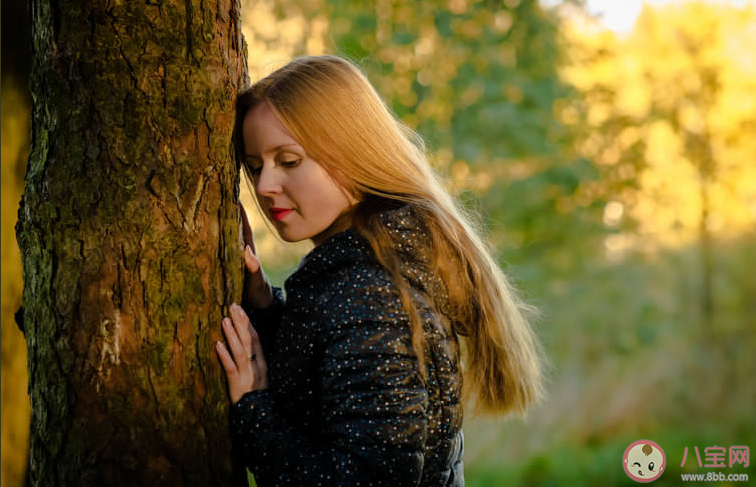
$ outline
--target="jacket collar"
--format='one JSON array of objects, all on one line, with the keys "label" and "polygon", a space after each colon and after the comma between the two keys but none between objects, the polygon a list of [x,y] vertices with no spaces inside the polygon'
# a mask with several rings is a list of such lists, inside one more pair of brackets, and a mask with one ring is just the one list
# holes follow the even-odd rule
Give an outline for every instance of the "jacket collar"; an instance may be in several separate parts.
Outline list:
[{"label": "jacket collar", "polygon": [[[364,262],[376,262],[376,257],[368,241],[353,228],[349,228],[330,237],[318,246],[312,249],[300,262],[297,268],[286,281],[286,288],[325,276],[342,267]],[[400,249],[400,253],[405,260],[416,258],[411,242],[428,238],[420,228],[419,223],[410,206],[406,204],[396,208],[385,210],[380,213],[380,218],[391,231],[399,234],[400,242],[406,242],[406,246]]]}]

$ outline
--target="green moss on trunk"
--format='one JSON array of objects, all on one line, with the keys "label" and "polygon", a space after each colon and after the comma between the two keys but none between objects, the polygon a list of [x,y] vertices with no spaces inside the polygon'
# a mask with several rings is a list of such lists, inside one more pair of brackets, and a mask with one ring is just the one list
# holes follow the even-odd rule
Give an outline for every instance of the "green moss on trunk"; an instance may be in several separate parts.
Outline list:
[{"label": "green moss on trunk", "polygon": [[239,2],[164,1],[146,5],[141,2],[79,2],[46,0],[33,3],[32,143],[17,231],[24,267],[24,300],[32,408],[30,484],[36,485],[229,485],[231,472],[227,425],[227,403],[223,374],[211,344],[222,337],[218,325],[231,302],[240,298],[242,273],[238,213],[234,195],[238,174],[228,150],[233,118],[233,98],[247,81],[242,44],[238,22]]}]

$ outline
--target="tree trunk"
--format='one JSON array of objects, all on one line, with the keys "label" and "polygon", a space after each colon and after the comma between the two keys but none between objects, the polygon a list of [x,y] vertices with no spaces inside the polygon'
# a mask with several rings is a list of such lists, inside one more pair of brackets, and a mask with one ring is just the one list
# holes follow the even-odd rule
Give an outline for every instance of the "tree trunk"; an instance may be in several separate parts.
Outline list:
[{"label": "tree trunk", "polygon": [[221,338],[220,321],[230,303],[241,298],[242,266],[238,198],[238,171],[230,158],[229,143],[233,120],[233,99],[247,81],[238,0],[71,1],[67,0],[32,0],[32,126],[31,149],[16,232],[24,266],[24,325],[28,351],[29,389],[32,408],[29,483],[42,486],[231,485],[231,472],[225,379],[212,344]]},{"label": "tree trunk", "polygon": [[701,311],[704,333],[710,336],[714,331],[714,295],[713,291],[714,283],[713,252],[712,235],[709,228],[710,208],[709,186],[710,182],[708,175],[701,171],[699,185],[699,190],[701,201],[701,207],[699,227],[700,256],[701,270]]}]

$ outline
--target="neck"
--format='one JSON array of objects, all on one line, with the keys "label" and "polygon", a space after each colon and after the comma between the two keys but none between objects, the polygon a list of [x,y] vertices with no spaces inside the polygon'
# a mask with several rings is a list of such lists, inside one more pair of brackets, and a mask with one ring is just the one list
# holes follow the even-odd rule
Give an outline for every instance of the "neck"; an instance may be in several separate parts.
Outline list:
[{"label": "neck", "polygon": [[332,224],[322,232],[316,235],[311,238],[312,243],[316,247],[320,245],[332,236],[349,228],[352,226],[352,210],[350,207],[336,218]]}]

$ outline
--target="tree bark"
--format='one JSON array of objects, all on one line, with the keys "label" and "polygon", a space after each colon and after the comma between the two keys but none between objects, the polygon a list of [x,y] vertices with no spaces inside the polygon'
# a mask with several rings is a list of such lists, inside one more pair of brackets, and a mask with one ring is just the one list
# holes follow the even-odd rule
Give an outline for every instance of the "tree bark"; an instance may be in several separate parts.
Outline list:
[{"label": "tree bark", "polygon": [[29,389],[32,408],[29,483],[42,486],[230,485],[232,473],[227,415],[228,401],[224,376],[212,344],[222,338],[219,323],[231,302],[240,299],[243,273],[238,203],[238,173],[229,151],[235,95],[248,82],[237,0],[198,0],[108,1],[32,0],[32,126],[31,149],[16,231],[24,268],[24,324],[28,353]]}]

